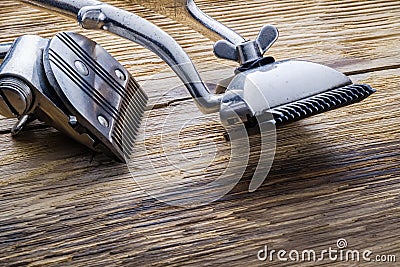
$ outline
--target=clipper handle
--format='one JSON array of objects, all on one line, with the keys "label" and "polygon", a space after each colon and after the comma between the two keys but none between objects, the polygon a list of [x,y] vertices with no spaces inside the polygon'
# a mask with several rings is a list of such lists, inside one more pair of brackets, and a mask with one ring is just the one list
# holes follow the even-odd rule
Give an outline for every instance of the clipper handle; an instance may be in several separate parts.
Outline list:
[{"label": "clipper handle", "polygon": [[143,18],[137,15],[103,3],[99,1],[91,0],[84,0],[80,1],[76,0],[69,1],[65,0],[22,0],[20,1],[40,8],[48,10],[77,19],[82,27],[88,29],[99,29],[107,31],[125,38],[139,44],[155,53],[168,64],[182,81],[200,109],[204,113],[209,113],[218,112],[220,108],[221,96],[212,94],[206,85],[202,80],[192,61],[183,49],[172,37],[155,25]]}]

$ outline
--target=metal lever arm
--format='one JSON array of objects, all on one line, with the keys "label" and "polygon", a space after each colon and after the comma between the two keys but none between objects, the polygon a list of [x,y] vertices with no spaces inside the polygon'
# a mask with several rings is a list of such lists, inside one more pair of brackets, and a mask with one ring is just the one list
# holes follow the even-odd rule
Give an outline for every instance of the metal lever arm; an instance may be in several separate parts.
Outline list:
[{"label": "metal lever arm", "polygon": [[201,78],[190,58],[179,44],[170,36],[158,27],[150,22],[134,14],[95,0],[85,0],[81,1],[75,0],[22,0],[20,1],[43,9],[61,14],[77,19],[81,26],[86,29],[99,29],[107,31],[128,39],[139,44],[155,53],[168,64],[183,82],[202,112],[207,113],[219,112],[221,97],[211,93]]},{"label": "metal lever arm", "polygon": [[249,64],[263,58],[264,53],[270,48],[277,39],[279,35],[278,30],[273,25],[267,25],[262,28],[256,40],[254,41],[248,41],[246,40],[236,32],[217,21],[212,18],[199,9],[194,0],[186,0],[186,12],[199,24],[206,28],[210,33],[216,34],[225,39],[217,42],[214,47],[214,53],[217,57],[230,60],[236,61],[243,65]]},{"label": "metal lever arm", "polygon": [[234,31],[206,14],[197,6],[194,0],[130,0],[131,4],[136,4],[168,17],[184,25],[186,25],[205,36],[214,41],[218,41],[222,38],[234,44],[239,44],[246,41],[244,38]]},{"label": "metal lever arm", "polygon": [[209,31],[213,32],[224,39],[232,44],[237,45],[242,43],[246,41],[243,37],[228,27],[224,25],[216,20],[212,18],[199,9],[194,0],[186,0],[186,9],[190,16],[198,23],[199,23]]}]

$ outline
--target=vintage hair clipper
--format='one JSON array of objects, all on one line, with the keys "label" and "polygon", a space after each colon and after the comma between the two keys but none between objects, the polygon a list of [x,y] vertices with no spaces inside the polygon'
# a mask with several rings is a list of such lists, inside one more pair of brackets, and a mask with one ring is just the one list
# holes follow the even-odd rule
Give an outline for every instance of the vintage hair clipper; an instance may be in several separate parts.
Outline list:
[{"label": "vintage hair clipper", "polygon": [[[215,43],[214,52],[217,57],[237,61],[240,65],[232,77],[221,77],[220,94],[213,94],[202,80],[193,63],[179,44],[170,36],[155,25],[137,15],[95,0],[21,0],[22,2],[75,19],[84,29],[102,30],[122,36],[151,50],[166,62],[183,82],[201,111],[205,113],[219,112],[222,123],[228,127],[245,124],[248,128],[257,127],[270,120],[266,114],[271,115],[278,126],[362,100],[375,91],[369,85],[354,85],[349,78],[340,72],[319,64],[296,60],[275,61],[273,57],[264,57],[265,53],[278,38],[278,30],[269,24],[262,28],[255,41],[246,40],[237,33],[203,13],[192,0],[180,0],[184,12],[188,18],[194,19],[196,25],[203,29],[212,36],[224,39]],[[102,132],[104,125],[114,125],[110,117],[104,118],[103,114],[115,115],[118,124],[119,115],[103,112],[104,105],[99,108],[90,106],[91,117],[85,113],[77,117],[78,121],[86,119],[91,129],[98,133],[96,137],[112,148],[119,147],[111,142],[113,131]],[[100,95],[107,99],[106,106],[112,111],[116,111],[115,107],[123,107],[123,103],[115,102],[110,103],[108,92],[101,91]],[[86,107],[75,102],[87,98],[86,94],[80,95],[81,99],[75,99],[68,108]],[[132,87],[128,91],[137,92],[143,99],[143,94],[132,81]],[[171,1],[159,0],[160,5]],[[119,100],[123,102],[124,97],[120,96]],[[120,150],[110,149],[114,153]],[[81,87],[80,83],[75,87]]]},{"label": "vintage hair clipper", "polygon": [[[243,122],[266,111],[272,112],[278,125],[293,121],[358,101],[370,95],[374,91],[369,85],[354,85],[350,79],[340,72],[319,64],[296,60],[286,60],[277,62],[271,57],[263,56],[268,49],[278,39],[278,32],[276,28],[270,25],[263,27],[255,41],[247,41],[237,33],[203,13],[196,5],[193,0],[180,0],[183,11],[187,17],[195,21],[194,25],[196,29],[201,28],[212,37],[218,36],[225,39],[216,43],[214,47],[214,52],[217,57],[236,61],[241,65],[236,71],[236,75],[230,78],[224,94],[212,94],[207,86],[202,80],[190,58],[173,38],[152,23],[134,14],[96,0],[69,1],[63,0],[20,0],[25,3],[76,19],[83,28],[108,31],[133,41],[151,50],[167,62],[181,79],[195,100],[200,110],[205,113],[220,112],[222,122],[229,125],[234,121],[229,118],[228,107],[240,113]],[[270,110],[258,103],[260,96],[268,100]],[[167,0],[159,0],[160,10],[171,1]]]},{"label": "vintage hair clipper", "polygon": [[[31,121],[38,119],[63,132],[93,150],[106,153],[121,161],[125,160],[123,152],[130,150],[133,145],[135,133],[139,126],[147,101],[147,97],[133,78],[125,68],[103,48],[91,40],[79,34],[66,32],[58,34],[50,40],[34,36],[21,36],[13,44],[1,46],[2,54],[5,58],[0,68],[0,114],[7,117],[16,117],[20,120],[12,130],[12,134],[18,134],[25,125]],[[122,140],[123,126],[127,126],[131,133],[132,140]]]}]

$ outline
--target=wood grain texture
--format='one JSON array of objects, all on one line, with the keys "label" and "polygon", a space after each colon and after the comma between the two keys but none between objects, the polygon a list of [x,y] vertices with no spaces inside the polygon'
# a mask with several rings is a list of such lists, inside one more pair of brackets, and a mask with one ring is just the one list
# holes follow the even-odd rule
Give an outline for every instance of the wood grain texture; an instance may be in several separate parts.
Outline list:
[{"label": "wood grain texture", "polygon": [[[236,188],[220,200],[206,206],[186,208],[169,206],[148,195],[133,179],[128,167],[91,152],[58,132],[40,123],[34,124],[15,139],[8,132],[14,120],[0,118],[0,163],[2,175],[0,181],[0,266],[266,266],[286,266],[290,264],[279,262],[258,262],[256,253],[266,245],[274,249],[319,250],[335,247],[338,238],[346,238],[350,249],[370,250],[377,254],[396,255],[400,261],[400,140],[400,69],[400,51],[398,47],[400,36],[400,6],[398,1],[259,1],[255,0],[225,1],[202,0],[198,3],[208,12],[252,39],[263,24],[270,23],[279,27],[282,37],[269,53],[280,59],[293,57],[324,63],[351,74],[353,80],[372,84],[378,92],[363,102],[304,120],[278,130],[277,154],[271,172],[261,188],[252,194],[247,191],[252,169],[256,165],[257,153],[252,153],[248,170]],[[0,1],[0,33],[1,41],[10,41],[22,34],[39,34],[48,38],[58,31],[71,30],[83,33],[101,43],[125,65],[141,83],[155,105],[154,109],[147,111],[137,147],[145,147],[147,151],[137,149],[134,163],[130,166],[135,178],[153,185],[161,193],[167,186],[160,181],[182,179],[183,186],[203,182],[222,174],[230,155],[230,147],[223,137],[224,132],[218,122],[195,119],[199,114],[180,83],[155,55],[125,40],[99,32],[85,32],[73,23],[21,5],[14,1]],[[175,22],[173,16],[166,17],[134,1],[107,1],[137,13],[156,23],[177,39],[198,65],[207,81],[214,82],[231,71],[229,63],[221,72],[220,65],[225,63],[213,58],[211,50],[212,42],[185,26]],[[163,132],[161,126],[169,122],[174,111],[176,125],[183,125],[190,120],[193,124],[183,127],[179,140],[170,132]],[[176,200],[189,198],[197,192],[193,190],[169,196]],[[344,266],[343,262],[324,261],[320,265]],[[251,143],[255,152],[259,145],[256,138]],[[172,164],[187,169],[178,173]],[[302,266],[312,266],[316,264],[303,262]],[[188,161],[180,161],[181,152]],[[386,262],[383,266],[397,266]],[[151,154],[150,163],[145,153]],[[377,266],[368,262],[365,266]]]}]

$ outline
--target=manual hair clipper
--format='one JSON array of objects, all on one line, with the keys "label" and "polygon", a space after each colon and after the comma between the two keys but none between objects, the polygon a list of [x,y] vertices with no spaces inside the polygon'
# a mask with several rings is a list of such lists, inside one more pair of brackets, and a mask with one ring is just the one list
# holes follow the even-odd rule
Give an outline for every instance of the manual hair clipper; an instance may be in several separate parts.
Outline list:
[{"label": "manual hair clipper", "polygon": [[[192,0],[181,0],[182,6],[188,17],[194,19],[197,25],[214,37],[218,36],[224,39],[215,43],[214,52],[217,57],[236,61],[240,64],[233,77],[223,80],[228,85],[218,88],[221,94],[213,94],[201,78],[189,57],[174,39],[155,25],[137,15],[95,0],[20,0],[22,2],[78,20],[79,24],[86,29],[107,31],[126,38],[151,50],[166,62],[183,82],[201,111],[207,113],[219,112],[222,123],[229,128],[241,123],[249,127],[256,127],[265,122],[266,114],[271,114],[277,126],[281,125],[359,101],[376,91],[367,85],[356,85],[344,74],[323,65],[304,61],[294,60],[275,61],[273,57],[264,57],[265,53],[278,38],[278,30],[270,25],[263,27],[255,41],[248,41],[232,30],[203,13]],[[84,104],[82,99],[87,99],[88,92],[74,97],[83,97],[67,103],[70,96],[65,97],[63,92],[56,91],[60,97],[60,106],[67,104],[69,109],[79,109],[78,116],[72,115],[78,122],[86,120],[85,126],[93,130],[92,137],[97,139],[92,143],[100,143],[122,160],[128,155],[138,126],[137,121],[142,110],[145,97],[136,83],[125,81],[125,89],[139,96],[137,116],[132,120],[134,128],[124,136],[129,140],[127,147],[120,145],[111,137],[118,133],[119,128],[104,130],[100,126],[118,124],[118,118],[123,118],[119,112],[119,108],[123,107],[124,96],[117,93],[119,101],[112,102],[113,94],[101,89],[100,95],[103,102],[90,97],[90,100],[97,104],[93,107]],[[55,115],[46,112],[50,124],[60,126]],[[95,111],[100,111],[112,117],[103,120]],[[82,92],[82,83],[74,85]],[[76,133],[66,132],[76,137]],[[104,109],[109,109],[109,113],[105,113]],[[266,99],[268,103],[259,100]],[[160,0],[160,4],[167,1]],[[115,118],[116,123],[110,119]],[[57,61],[63,61],[62,57]],[[124,71],[124,75],[129,75]]]},{"label": "manual hair clipper", "polygon": [[[85,37],[75,33],[59,33],[51,40],[29,35],[20,37],[12,45],[2,47],[9,50],[0,68],[0,114],[9,118],[18,117],[19,121],[12,130],[13,135],[18,134],[26,124],[36,119],[40,120],[68,135],[93,150],[111,155],[121,161],[125,160],[122,138],[123,126],[133,132],[137,131],[147,102],[147,97],[133,78],[125,68],[99,45]],[[136,103],[133,108],[131,103]]]}]

